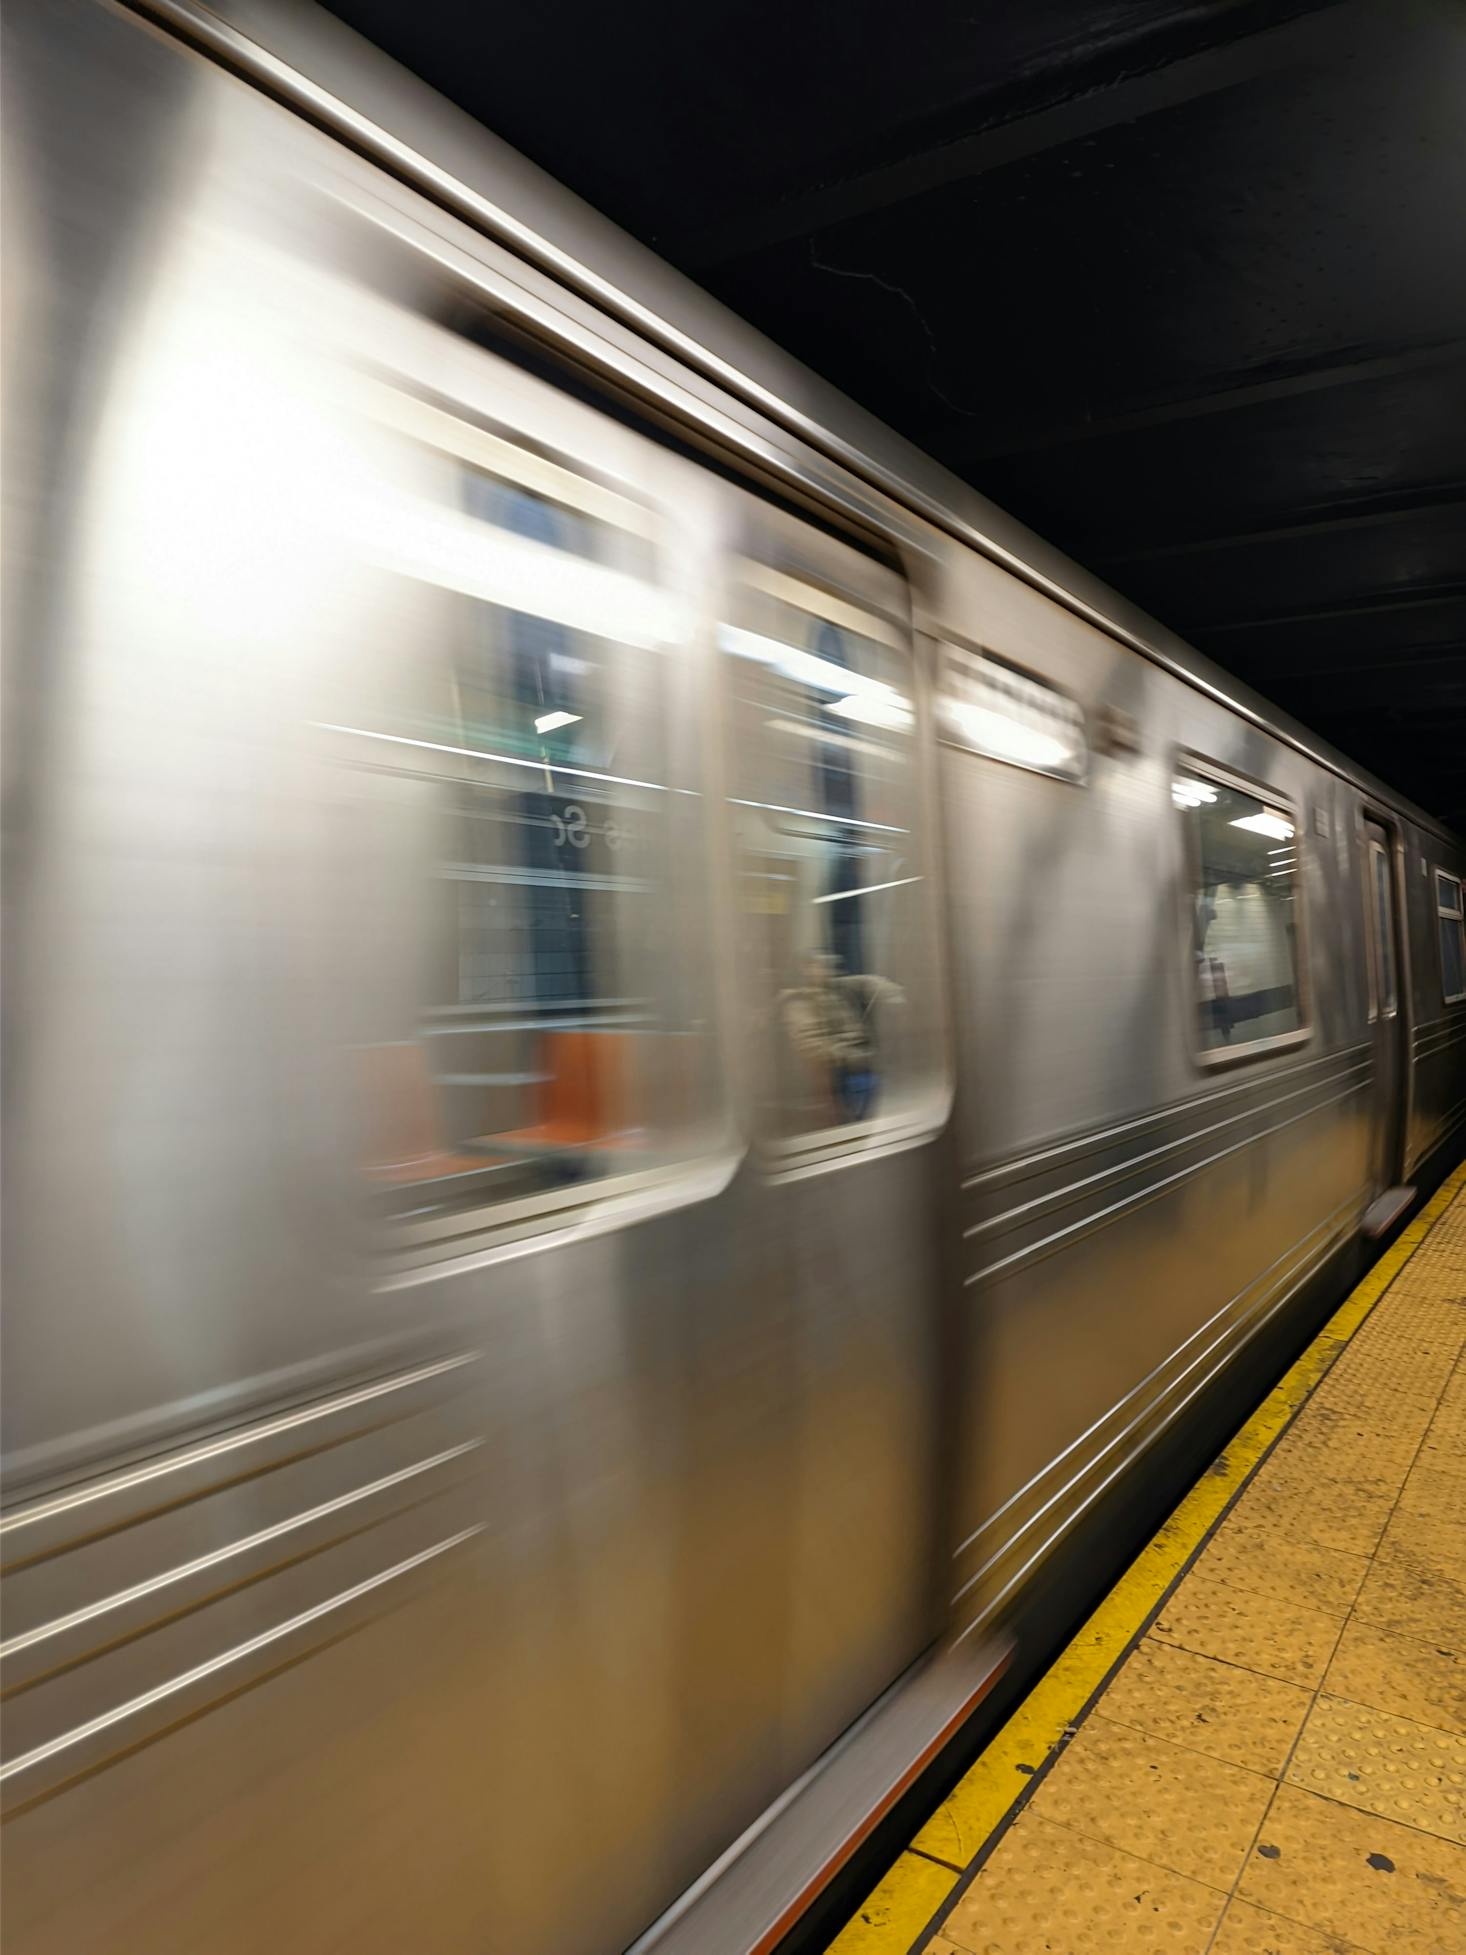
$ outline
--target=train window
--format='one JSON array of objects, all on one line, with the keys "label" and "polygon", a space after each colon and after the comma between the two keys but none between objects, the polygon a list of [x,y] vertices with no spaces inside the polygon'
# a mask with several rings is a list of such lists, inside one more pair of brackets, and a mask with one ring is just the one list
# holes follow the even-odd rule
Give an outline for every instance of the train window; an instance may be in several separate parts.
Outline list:
[{"label": "train window", "polygon": [[355,762],[390,777],[377,799],[402,874],[363,893],[402,968],[391,1032],[361,1047],[365,1176],[387,1211],[427,1240],[530,1213],[586,1199],[613,1178],[659,1176],[708,1148],[720,1077],[710,1019],[699,729],[677,652],[687,627],[659,576],[652,512],[562,462],[399,395],[391,419],[412,441],[420,563],[415,588],[431,585],[431,644],[402,659],[405,678],[376,725],[352,728]]},{"label": "train window", "polygon": [[1466,999],[1466,937],[1463,933],[1462,885],[1460,879],[1440,870],[1436,870],[1436,890],[1443,1001],[1451,1004]]},{"label": "train window", "polygon": [[764,1134],[793,1151],[863,1140],[928,1118],[940,1071],[932,901],[921,832],[915,699],[899,579],[830,539],[812,536],[792,545],[793,559],[740,563],[721,640],[730,680],[739,889]]},{"label": "train window", "polygon": [[1297,823],[1280,798],[1183,762],[1172,784],[1173,800],[1186,821],[1191,855],[1193,923],[1192,959],[1199,1048],[1204,1060],[1218,1060],[1297,1041],[1306,1035],[1301,970]]}]

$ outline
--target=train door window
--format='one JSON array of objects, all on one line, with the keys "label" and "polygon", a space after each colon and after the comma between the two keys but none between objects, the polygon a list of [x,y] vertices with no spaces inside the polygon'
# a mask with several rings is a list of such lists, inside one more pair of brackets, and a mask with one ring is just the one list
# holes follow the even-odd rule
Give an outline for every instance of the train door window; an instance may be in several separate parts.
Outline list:
[{"label": "train door window", "polygon": [[1458,878],[1438,869],[1435,878],[1443,999],[1447,1004],[1466,1000],[1466,937],[1463,933],[1462,883]]},{"label": "train door window", "polygon": [[1171,793],[1186,825],[1191,869],[1192,942],[1191,957],[1199,1055],[1207,1063],[1296,1043],[1307,1036],[1302,970],[1298,829],[1292,811],[1280,797],[1183,760],[1177,769]]},{"label": "train door window", "polygon": [[791,1152],[842,1145],[930,1121],[940,1084],[933,903],[922,832],[917,716],[904,587],[893,573],[827,536],[776,520],[754,519],[759,552],[737,563],[721,638],[731,693],[733,793],[741,913],[763,1135]]},{"label": "train door window", "polygon": [[[385,414],[409,452],[412,493],[402,521],[418,535],[417,555],[402,678],[373,724],[352,728],[355,761],[382,776],[373,792],[403,873],[363,894],[402,969],[383,1028],[361,1047],[364,1171],[384,1207],[427,1239],[464,1229],[586,1199],[614,1178],[661,1176],[710,1147],[721,1079],[711,1023],[699,709],[686,681],[688,618],[660,572],[660,521],[653,508],[525,436],[486,428],[442,402],[396,391]],[[576,452],[596,453],[599,416],[554,396],[552,425],[580,434]],[[491,398],[531,413],[549,388],[505,367]],[[640,441],[619,427],[601,443]]]},{"label": "train door window", "polygon": [[1369,845],[1370,865],[1370,897],[1372,904],[1372,932],[1375,949],[1375,996],[1378,1013],[1387,1018],[1397,1012],[1397,987],[1389,862],[1383,845],[1373,840]]}]

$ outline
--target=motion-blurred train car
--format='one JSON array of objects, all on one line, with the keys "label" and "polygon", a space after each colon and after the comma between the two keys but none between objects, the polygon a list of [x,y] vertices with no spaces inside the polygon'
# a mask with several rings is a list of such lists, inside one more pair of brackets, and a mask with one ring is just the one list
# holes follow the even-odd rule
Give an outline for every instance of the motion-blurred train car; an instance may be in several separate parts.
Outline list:
[{"label": "motion-blurred train car", "polygon": [[1302,1333],[1390,1213],[1460,1145],[1466,1096],[1461,846],[848,404],[325,16],[302,6],[11,0],[5,19],[4,1869],[8,1955],[769,1948],[986,1690],[1044,1574],[1078,1551],[1271,1326]]}]

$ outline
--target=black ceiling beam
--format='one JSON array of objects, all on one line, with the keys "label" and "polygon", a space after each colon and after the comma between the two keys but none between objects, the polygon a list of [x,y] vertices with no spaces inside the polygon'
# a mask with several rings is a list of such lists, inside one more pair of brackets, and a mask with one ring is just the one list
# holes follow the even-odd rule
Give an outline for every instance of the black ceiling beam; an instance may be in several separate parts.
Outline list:
[{"label": "black ceiling beam", "polygon": [[[1432,765],[1458,757],[1461,728],[1466,725],[1466,710],[1450,714],[1438,710],[1414,716],[1404,707],[1393,709],[1379,698],[1339,712],[1331,712],[1324,701],[1310,696],[1306,702],[1310,721],[1325,738],[1337,743],[1347,752],[1354,752],[1382,738],[1407,742],[1411,753]],[[1443,784],[1460,797],[1460,771]]]},{"label": "black ceiling beam", "polygon": [[[1149,71],[1118,76],[1077,96],[900,158],[876,168],[708,227],[670,243],[670,255],[685,268],[704,271],[790,240],[802,238],[907,201],[954,182],[965,181],[1153,114],[1288,68],[1330,62],[1362,48],[1372,24],[1385,29],[1384,13],[1361,0],[1337,0],[1315,12],[1170,61]],[[1397,39],[1398,25],[1387,30]]]},{"label": "black ceiling beam", "polygon": [[1018,457],[1091,439],[1139,432],[1215,414],[1228,413],[1313,392],[1459,364],[1466,359],[1466,345],[1459,339],[1396,348],[1358,358],[1313,361],[1261,380],[1240,380],[1197,395],[1183,395],[1026,432],[1012,428],[990,443],[964,443],[951,422],[930,427],[913,438],[939,455],[950,466],[966,468],[994,460]]},{"label": "black ceiling beam", "polygon": [[1379,499],[1354,499],[1292,523],[1219,534],[1202,534],[1139,548],[1109,549],[1092,539],[1083,544],[1085,560],[1103,572],[1115,567],[1268,544],[1409,522],[1443,511],[1466,507],[1466,481]]},{"label": "black ceiling beam", "polygon": [[1300,646],[1291,648],[1285,643],[1279,650],[1254,663],[1253,669],[1265,668],[1270,680],[1306,682],[1321,679],[1347,678],[1382,673],[1405,674],[1428,683],[1438,676],[1466,675],[1466,636],[1451,644],[1421,648],[1388,644],[1364,653],[1342,656],[1325,647],[1309,653]]},{"label": "black ceiling beam", "polygon": [[[1436,679],[1423,681],[1417,673],[1397,675],[1403,695],[1394,706],[1402,720],[1421,722],[1433,729],[1441,729],[1466,717],[1466,676],[1459,674],[1436,675]],[[1317,674],[1311,684],[1291,678],[1285,683],[1292,692],[1312,691],[1312,684],[1326,688],[1311,709],[1310,717],[1340,718],[1352,713],[1383,713],[1388,692],[1376,674]],[[1278,688],[1282,679],[1269,665],[1259,673],[1265,687]]]},{"label": "black ceiling beam", "polygon": [[1443,592],[1407,597],[1392,597],[1329,608],[1211,623],[1191,623],[1187,628],[1188,635],[1200,640],[1221,635],[1296,625],[1306,625],[1334,620],[1383,617],[1406,613],[1415,613],[1437,607],[1460,604],[1466,593],[1458,587]]},{"label": "black ceiling beam", "polygon": [[[1310,720],[1324,737],[1347,753],[1357,753],[1384,733],[1393,745],[1406,747],[1413,763],[1420,760],[1433,769],[1448,764],[1459,747],[1461,728],[1466,725],[1466,713],[1458,717],[1455,722],[1438,713],[1422,717],[1417,724],[1406,713],[1394,714],[1377,702],[1338,714],[1328,714],[1315,702],[1310,702]],[[1441,778],[1437,792],[1448,791],[1459,799],[1460,778],[1458,773]]]},{"label": "black ceiling beam", "polygon": [[[1387,653],[1396,648],[1415,656],[1436,648],[1448,652],[1466,638],[1466,589],[1452,602],[1447,600],[1402,623],[1388,612],[1357,610],[1344,616],[1302,623],[1258,624],[1257,632],[1238,653],[1253,670],[1261,657],[1311,657],[1320,649],[1341,659]],[[1179,615],[1166,615],[1179,628],[1191,629],[1202,614],[1198,605],[1187,609],[1172,607]]]}]

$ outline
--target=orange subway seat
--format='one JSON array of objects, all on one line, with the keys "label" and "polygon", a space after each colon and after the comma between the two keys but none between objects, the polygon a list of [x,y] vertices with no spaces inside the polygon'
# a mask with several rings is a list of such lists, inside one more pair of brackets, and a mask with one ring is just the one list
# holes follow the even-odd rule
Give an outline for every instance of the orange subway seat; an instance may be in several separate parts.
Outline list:
[{"label": "orange subway seat", "polygon": [[462,1152],[444,1145],[439,1128],[434,1085],[428,1074],[422,1047],[414,1041],[365,1047],[361,1053],[367,1133],[363,1170],[370,1180],[391,1185],[410,1185],[455,1175],[481,1172],[494,1163],[486,1154]]}]

